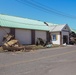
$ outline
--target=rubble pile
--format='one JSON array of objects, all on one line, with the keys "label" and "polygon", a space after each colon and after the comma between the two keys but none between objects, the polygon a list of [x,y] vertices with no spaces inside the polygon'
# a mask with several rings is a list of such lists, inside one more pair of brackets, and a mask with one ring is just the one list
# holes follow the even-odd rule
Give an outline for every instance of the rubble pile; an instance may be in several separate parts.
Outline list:
[{"label": "rubble pile", "polygon": [[3,45],[2,46],[4,50],[13,51],[25,50],[25,47],[20,44],[18,40],[15,39],[13,35],[8,33],[8,34],[3,37]]},{"label": "rubble pile", "polygon": [[39,45],[41,45],[45,47],[47,45],[47,41],[45,41],[41,38],[37,38],[36,43],[37,47]]}]

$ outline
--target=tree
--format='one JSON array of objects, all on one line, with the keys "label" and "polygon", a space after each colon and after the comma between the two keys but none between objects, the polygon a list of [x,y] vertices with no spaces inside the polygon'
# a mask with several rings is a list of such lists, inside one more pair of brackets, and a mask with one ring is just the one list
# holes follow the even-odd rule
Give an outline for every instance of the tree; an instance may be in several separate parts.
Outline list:
[{"label": "tree", "polygon": [[76,44],[76,33],[75,32],[71,32],[69,35],[70,42],[69,43],[73,45],[74,44]]}]

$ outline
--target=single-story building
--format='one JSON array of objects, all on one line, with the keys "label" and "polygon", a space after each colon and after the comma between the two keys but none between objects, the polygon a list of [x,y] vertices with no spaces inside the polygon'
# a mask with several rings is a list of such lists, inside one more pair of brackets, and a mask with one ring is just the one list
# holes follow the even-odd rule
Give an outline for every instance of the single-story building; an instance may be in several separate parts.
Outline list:
[{"label": "single-story building", "polygon": [[0,27],[1,25],[0,30],[0,46],[2,43],[3,36],[7,33],[5,32],[10,33],[14,35],[16,39],[18,39],[21,44],[35,44],[36,40],[38,37],[43,39],[44,40],[50,41],[49,40],[49,32],[48,28],[43,22],[35,20],[28,19],[26,18],[22,18],[13,16],[5,15],[0,14]]},{"label": "single-story building", "polygon": [[52,42],[53,44],[57,44],[61,45],[65,43],[68,44],[69,44],[69,34],[71,30],[70,29],[68,25],[64,24],[65,25],[57,25],[49,26],[50,30],[51,38],[52,38]]},{"label": "single-story building", "polygon": [[52,43],[55,44],[60,44],[58,45],[65,43],[69,44],[69,34],[70,30],[69,26],[65,24],[66,25],[54,25],[50,23],[48,23],[48,27],[44,22],[36,20],[35,20],[24,18],[12,16],[0,14],[0,27],[1,25],[0,30],[0,45],[2,45],[2,41],[3,37],[6,33],[10,33],[14,35],[16,39],[18,39],[21,44],[35,44],[37,39],[38,38],[42,38],[42,39],[47,41],[50,42],[51,40],[50,39],[50,35],[52,39]]}]

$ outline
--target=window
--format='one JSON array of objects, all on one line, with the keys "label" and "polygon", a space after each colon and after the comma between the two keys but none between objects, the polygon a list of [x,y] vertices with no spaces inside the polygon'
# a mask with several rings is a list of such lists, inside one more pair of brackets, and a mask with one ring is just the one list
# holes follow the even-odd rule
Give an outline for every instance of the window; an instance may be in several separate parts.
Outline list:
[{"label": "window", "polygon": [[52,37],[52,41],[56,41],[57,39],[56,34],[53,34]]}]

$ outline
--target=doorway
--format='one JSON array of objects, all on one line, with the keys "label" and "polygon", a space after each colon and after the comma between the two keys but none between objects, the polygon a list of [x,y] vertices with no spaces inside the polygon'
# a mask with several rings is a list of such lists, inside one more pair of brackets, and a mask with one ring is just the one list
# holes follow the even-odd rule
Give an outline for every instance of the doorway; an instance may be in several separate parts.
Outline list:
[{"label": "doorway", "polygon": [[67,35],[63,35],[63,45],[64,43],[68,44],[68,36]]}]

